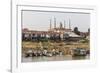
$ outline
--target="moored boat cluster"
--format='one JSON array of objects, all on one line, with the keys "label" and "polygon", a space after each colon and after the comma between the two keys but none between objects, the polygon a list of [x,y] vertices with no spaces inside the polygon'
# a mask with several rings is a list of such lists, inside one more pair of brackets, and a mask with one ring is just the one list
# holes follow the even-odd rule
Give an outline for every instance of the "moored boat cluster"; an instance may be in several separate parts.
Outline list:
[{"label": "moored boat cluster", "polygon": [[[58,56],[59,55],[59,56],[66,55],[64,52],[65,52],[57,49],[52,49],[52,50],[42,49],[41,51],[40,49],[35,49],[34,51],[33,49],[27,50],[24,54],[25,57],[39,57],[39,56],[52,57],[52,56]],[[70,49],[70,51],[71,52],[70,55],[72,55],[72,56],[86,56],[87,54],[90,54],[89,50],[86,50],[82,48],[75,48],[75,49]],[[67,55],[68,55],[68,54]]]},{"label": "moored boat cluster", "polygon": [[51,57],[52,56],[63,55],[63,52],[62,51],[53,49],[54,50],[49,51],[45,49],[43,50],[29,50],[25,53],[25,57],[33,57],[44,56]]}]

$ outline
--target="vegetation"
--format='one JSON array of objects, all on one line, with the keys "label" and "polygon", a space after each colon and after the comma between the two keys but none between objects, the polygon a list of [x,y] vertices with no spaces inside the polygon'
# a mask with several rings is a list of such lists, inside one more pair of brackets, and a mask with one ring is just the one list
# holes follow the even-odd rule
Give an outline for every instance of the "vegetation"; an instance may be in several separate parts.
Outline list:
[{"label": "vegetation", "polygon": [[89,43],[89,40],[84,38],[85,39],[80,40],[81,43]]},{"label": "vegetation", "polygon": [[69,49],[78,48],[76,47],[87,49],[91,48],[89,46],[89,42],[88,44],[89,41],[85,39],[79,42],[67,42],[69,43],[63,42],[49,42],[51,41],[45,42],[31,42],[23,41],[22,44],[22,49],[23,47],[22,52],[26,50],[31,48],[34,49],[42,49],[40,48],[48,50],[56,49],[57,51],[57,49],[62,51],[66,54],[71,50]]},{"label": "vegetation", "polygon": [[74,29],[74,33],[77,33],[75,34],[80,35],[80,30],[79,32],[78,27],[75,27]]}]

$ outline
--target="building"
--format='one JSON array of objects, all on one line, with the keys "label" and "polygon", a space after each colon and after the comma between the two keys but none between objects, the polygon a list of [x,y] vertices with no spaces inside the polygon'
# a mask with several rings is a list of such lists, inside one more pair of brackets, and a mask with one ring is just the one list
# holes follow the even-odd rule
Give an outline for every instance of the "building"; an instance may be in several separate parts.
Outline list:
[{"label": "building", "polygon": [[69,28],[66,28],[65,20],[64,23],[60,22],[59,25],[59,27],[56,27],[56,18],[54,18],[54,27],[52,27],[51,19],[50,22],[50,28],[46,31],[40,31],[25,29],[26,28],[22,29],[22,39],[24,40],[28,40],[37,41],[42,40],[46,39],[44,40],[48,39],[56,41],[67,40],[65,41],[70,40],[78,41],[81,37],[80,36],[75,34],[71,29],[71,28],[70,24],[71,26],[70,21],[69,19]]}]

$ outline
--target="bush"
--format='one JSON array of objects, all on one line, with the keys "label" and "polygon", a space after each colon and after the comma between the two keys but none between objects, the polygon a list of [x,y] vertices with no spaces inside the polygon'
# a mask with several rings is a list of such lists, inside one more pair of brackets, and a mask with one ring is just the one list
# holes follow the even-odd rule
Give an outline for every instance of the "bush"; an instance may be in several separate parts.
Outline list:
[{"label": "bush", "polygon": [[90,41],[86,39],[84,39],[79,42],[84,43],[88,43]]}]

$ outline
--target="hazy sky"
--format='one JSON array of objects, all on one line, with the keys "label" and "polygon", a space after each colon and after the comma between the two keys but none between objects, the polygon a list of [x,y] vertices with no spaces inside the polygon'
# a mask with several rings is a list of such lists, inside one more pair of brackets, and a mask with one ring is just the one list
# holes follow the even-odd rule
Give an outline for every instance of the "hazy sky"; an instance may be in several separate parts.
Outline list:
[{"label": "hazy sky", "polygon": [[72,31],[74,28],[74,27],[78,27],[79,31],[85,32],[89,30],[87,29],[90,28],[90,14],[82,13],[76,13],[62,12],[50,12],[36,11],[22,11],[22,22],[23,28],[27,28],[33,30],[47,31],[50,27],[50,18],[52,22],[52,27],[54,27],[54,16],[56,19],[56,25],[58,28],[61,21],[63,24],[65,19],[66,28],[69,28],[69,19],[70,19]]}]

